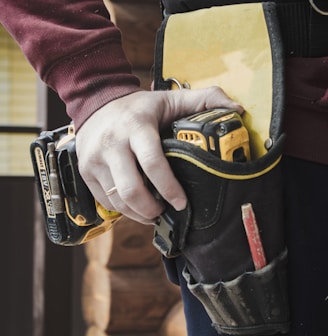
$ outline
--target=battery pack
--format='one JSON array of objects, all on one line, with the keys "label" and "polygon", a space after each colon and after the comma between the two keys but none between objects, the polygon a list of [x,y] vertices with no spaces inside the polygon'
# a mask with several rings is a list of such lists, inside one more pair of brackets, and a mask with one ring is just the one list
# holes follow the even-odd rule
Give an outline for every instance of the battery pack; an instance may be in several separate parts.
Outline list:
[{"label": "battery pack", "polygon": [[78,164],[75,147],[75,139],[74,130],[72,125],[67,125],[55,130],[42,132],[38,138],[30,145],[30,151],[38,193],[44,218],[45,230],[49,239],[55,244],[71,246],[81,244],[86,242],[109,230],[116,221],[121,218],[121,214],[112,211],[108,211],[99,204],[94,198],[80,175],[78,168]]}]

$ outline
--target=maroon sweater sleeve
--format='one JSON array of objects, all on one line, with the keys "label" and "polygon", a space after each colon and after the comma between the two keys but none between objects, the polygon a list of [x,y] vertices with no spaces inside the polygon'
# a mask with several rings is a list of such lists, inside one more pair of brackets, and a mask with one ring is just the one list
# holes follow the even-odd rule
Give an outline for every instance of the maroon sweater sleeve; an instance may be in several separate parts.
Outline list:
[{"label": "maroon sweater sleeve", "polygon": [[119,31],[112,23],[102,0],[13,0],[0,0],[0,21],[18,43],[26,57],[46,84],[57,92],[66,105],[68,114],[73,120],[77,129],[94,112],[109,101],[139,90],[139,80],[131,74],[131,67],[124,54],[121,44],[121,36]]}]

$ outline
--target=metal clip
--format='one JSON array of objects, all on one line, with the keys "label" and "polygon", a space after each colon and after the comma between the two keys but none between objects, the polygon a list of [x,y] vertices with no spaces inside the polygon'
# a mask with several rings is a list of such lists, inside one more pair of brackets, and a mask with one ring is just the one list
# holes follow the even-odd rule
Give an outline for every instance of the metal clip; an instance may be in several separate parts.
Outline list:
[{"label": "metal clip", "polygon": [[314,0],[309,0],[309,2],[312,8],[318,13],[325,16],[328,16],[328,12],[321,10],[314,2]]},{"label": "metal clip", "polygon": [[188,82],[184,82],[182,85],[177,79],[173,77],[168,77],[170,78],[165,79],[165,82],[169,82],[168,81],[172,82],[176,84],[180,90],[185,89],[191,89],[191,87],[189,83]]}]

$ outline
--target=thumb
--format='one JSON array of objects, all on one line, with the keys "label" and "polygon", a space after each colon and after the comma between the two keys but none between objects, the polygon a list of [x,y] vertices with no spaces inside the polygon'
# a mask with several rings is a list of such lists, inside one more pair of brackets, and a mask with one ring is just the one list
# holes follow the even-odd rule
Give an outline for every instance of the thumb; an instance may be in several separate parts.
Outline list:
[{"label": "thumb", "polygon": [[222,107],[227,108],[235,109],[238,113],[242,114],[244,110],[242,106],[236,102],[230,99],[220,87],[214,86],[209,88],[192,90],[186,89],[176,90],[170,91],[166,91],[168,104],[166,106],[168,110],[165,114],[172,120],[175,120],[184,116],[190,115],[195,113],[204,111],[209,109]]}]

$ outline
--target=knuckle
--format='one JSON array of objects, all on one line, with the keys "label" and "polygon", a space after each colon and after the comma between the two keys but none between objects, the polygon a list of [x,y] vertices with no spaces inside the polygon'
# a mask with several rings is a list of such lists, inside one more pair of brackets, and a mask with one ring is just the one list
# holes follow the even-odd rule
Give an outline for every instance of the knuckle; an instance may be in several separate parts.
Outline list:
[{"label": "knuckle", "polygon": [[138,208],[139,208],[138,212],[141,214],[142,212],[142,217],[148,221],[150,221],[154,218],[160,215],[161,211],[159,207],[150,204],[145,202],[146,203],[143,207],[140,202],[141,192],[140,194],[140,189],[136,187],[127,187],[119,190],[119,192],[122,203],[119,207],[121,208],[119,212],[123,212],[127,210],[127,208],[123,208],[127,205],[138,204]]},{"label": "knuckle", "polygon": [[128,207],[123,203],[125,202],[118,202],[120,203],[115,203],[115,206],[112,205],[111,209],[115,211],[119,212],[128,216],[129,216],[130,211],[129,211]]},{"label": "knuckle", "polygon": [[166,186],[162,189],[161,190],[161,196],[166,200],[169,202],[177,198],[176,191],[175,193],[174,188],[169,187],[171,186]]},{"label": "knuckle", "polygon": [[100,143],[102,147],[108,149],[112,148],[117,145],[117,140],[115,135],[111,132],[104,132],[100,137]]},{"label": "knuckle", "polygon": [[90,167],[95,165],[96,164],[96,160],[95,155],[89,155],[87,158],[85,155],[81,155],[78,160],[78,165],[79,171],[81,175],[83,174],[87,175],[91,170]]},{"label": "knuckle", "polygon": [[80,173],[81,176],[83,177],[87,177],[88,175],[88,165],[87,165],[85,160],[79,159],[78,164],[78,169]]},{"label": "knuckle", "polygon": [[212,86],[208,88],[208,90],[209,94],[218,95],[222,95],[224,92],[222,88],[218,86]]},{"label": "knuckle", "polygon": [[147,173],[154,171],[160,168],[162,161],[162,157],[163,153],[162,152],[158,152],[154,149],[155,150],[144,151],[140,156],[139,161],[144,171]]},{"label": "knuckle", "polygon": [[157,170],[159,168],[159,164],[155,157],[153,156],[149,156],[145,158],[142,164],[143,169],[147,174],[147,172],[151,172]]},{"label": "knuckle", "polygon": [[124,187],[120,188],[119,193],[121,198],[124,202],[125,203],[133,203],[137,198],[139,193],[137,187],[133,186],[122,186]]},{"label": "knuckle", "polygon": [[151,221],[155,218],[159,216],[161,214],[156,211],[151,210],[153,209],[147,208],[146,208],[143,214],[143,218],[150,222]]}]

